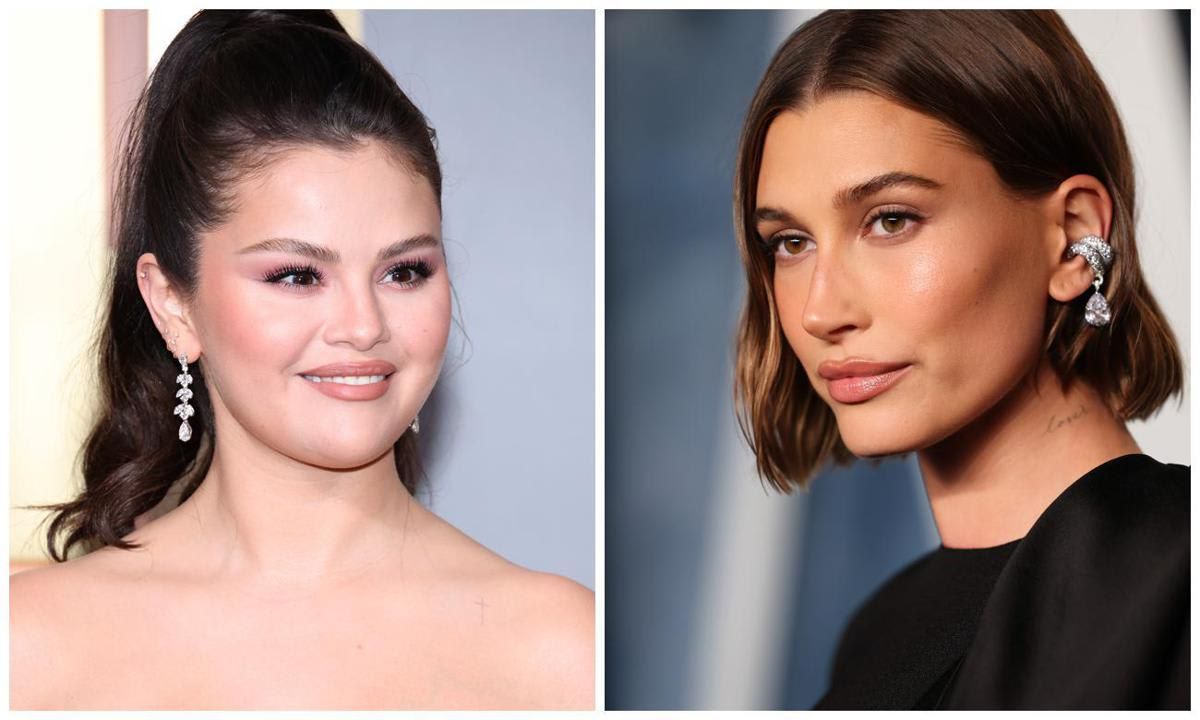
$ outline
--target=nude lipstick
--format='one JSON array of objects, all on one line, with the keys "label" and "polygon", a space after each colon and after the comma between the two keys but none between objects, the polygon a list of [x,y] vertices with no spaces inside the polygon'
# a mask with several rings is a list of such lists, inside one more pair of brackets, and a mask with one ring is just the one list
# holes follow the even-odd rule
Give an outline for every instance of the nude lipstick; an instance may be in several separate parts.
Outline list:
[{"label": "nude lipstick", "polygon": [[299,373],[304,382],[325,395],[339,400],[365,401],[378,399],[386,393],[390,384],[390,378],[397,368],[390,363],[382,361],[369,361],[328,364]]},{"label": "nude lipstick", "polygon": [[818,367],[818,374],[827,381],[830,395],[838,402],[846,404],[861,403],[876,397],[892,387],[904,377],[912,366],[904,363],[889,363],[860,360],[849,360],[841,362],[826,361]]}]

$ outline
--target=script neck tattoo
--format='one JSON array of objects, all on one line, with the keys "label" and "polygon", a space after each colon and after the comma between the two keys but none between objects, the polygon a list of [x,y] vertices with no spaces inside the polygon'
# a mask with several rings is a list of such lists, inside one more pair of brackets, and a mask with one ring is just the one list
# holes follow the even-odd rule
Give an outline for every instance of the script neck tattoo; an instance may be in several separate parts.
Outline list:
[{"label": "script neck tattoo", "polygon": [[1089,412],[1082,403],[1072,414],[1060,418],[1056,415],[1051,416],[1046,429],[1047,434],[1066,426],[1081,418]]}]

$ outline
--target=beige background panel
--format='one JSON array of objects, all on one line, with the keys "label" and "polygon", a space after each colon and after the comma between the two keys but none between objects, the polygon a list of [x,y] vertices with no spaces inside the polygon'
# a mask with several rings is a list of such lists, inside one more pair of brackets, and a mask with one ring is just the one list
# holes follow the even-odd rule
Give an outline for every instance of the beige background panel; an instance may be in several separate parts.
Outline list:
[{"label": "beige background panel", "polygon": [[[10,471],[11,489],[10,557],[18,559],[40,558],[37,527],[45,513],[15,509],[20,505],[56,502],[69,498],[80,484],[75,462],[94,404],[88,348],[95,323],[96,302],[106,259],[103,162],[102,31],[101,10],[13,10],[3,31],[4,81],[11,108],[8,142],[11,211],[6,234],[10,243]],[[29,32],[28,28],[53,28],[53,33]]]},{"label": "beige background panel", "polygon": [[363,41],[363,18],[362,11],[358,10],[332,10],[350,35],[361,44]]}]

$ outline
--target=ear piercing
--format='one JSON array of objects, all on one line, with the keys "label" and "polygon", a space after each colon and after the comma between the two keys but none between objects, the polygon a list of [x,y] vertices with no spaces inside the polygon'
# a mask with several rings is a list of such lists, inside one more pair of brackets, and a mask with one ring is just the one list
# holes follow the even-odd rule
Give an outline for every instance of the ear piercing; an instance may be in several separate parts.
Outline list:
[{"label": "ear piercing", "polygon": [[1084,257],[1092,269],[1094,275],[1093,286],[1095,291],[1085,306],[1085,321],[1096,327],[1107,325],[1111,318],[1111,312],[1105,297],[1099,292],[1104,279],[1104,270],[1112,264],[1114,253],[1112,247],[1102,238],[1096,235],[1087,235],[1069,247],[1067,254],[1068,260],[1078,255]]},{"label": "ear piercing", "polygon": [[410,424],[409,428],[414,434],[418,434],[420,429],[419,414],[413,417],[415,418]]},{"label": "ear piercing", "polygon": [[[192,437],[192,431],[187,419],[194,415],[194,409],[189,402],[193,396],[193,392],[189,387],[193,381],[193,377],[188,371],[187,353],[179,352],[177,356],[181,367],[181,373],[177,376],[176,381],[181,387],[176,394],[176,398],[182,400],[174,409],[173,414],[179,416],[182,422],[179,428],[178,435],[180,441],[187,442]],[[174,355],[177,351],[177,334],[173,333],[168,343]]]}]

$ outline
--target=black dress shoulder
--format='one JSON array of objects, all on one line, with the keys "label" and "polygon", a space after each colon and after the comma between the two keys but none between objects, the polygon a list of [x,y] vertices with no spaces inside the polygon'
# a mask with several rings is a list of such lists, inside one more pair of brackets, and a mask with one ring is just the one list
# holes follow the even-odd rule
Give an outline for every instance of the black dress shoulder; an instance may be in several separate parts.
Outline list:
[{"label": "black dress shoulder", "polygon": [[859,609],[843,633],[834,662],[830,688],[814,708],[1093,709],[1189,708],[1190,648],[1190,468],[1135,454],[1112,459],[1084,475],[1056,498],[1024,538],[998,547],[966,550],[940,547],[913,562],[892,578]]}]

